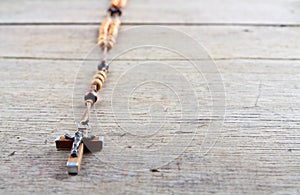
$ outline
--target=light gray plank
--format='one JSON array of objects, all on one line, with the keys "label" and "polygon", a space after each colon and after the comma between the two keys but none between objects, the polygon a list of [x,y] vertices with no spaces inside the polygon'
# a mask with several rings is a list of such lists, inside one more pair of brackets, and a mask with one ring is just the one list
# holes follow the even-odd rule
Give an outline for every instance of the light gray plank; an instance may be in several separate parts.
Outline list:
[{"label": "light gray plank", "polygon": [[[110,56],[114,57],[118,55],[122,52],[138,45],[142,48],[132,50],[118,57],[118,59],[136,60],[139,59],[182,59],[183,57],[166,49],[152,48],[143,46],[152,44],[156,46],[164,46],[166,42],[174,51],[183,51],[193,53],[194,57],[199,58],[204,58],[208,56],[201,55],[202,49],[199,53],[195,45],[204,46],[211,57],[215,59],[247,58],[258,59],[262,58],[271,59],[299,59],[300,53],[299,43],[300,37],[300,28],[296,27],[218,27],[214,26],[189,27],[175,26],[170,28],[158,27],[150,32],[154,27],[149,26],[145,27],[123,26],[120,34],[119,39]],[[7,58],[40,58],[63,59],[99,59],[101,51],[96,49],[96,45],[98,26],[12,26],[6,27],[2,26],[0,29],[0,56]],[[172,34],[163,34],[170,31]],[[187,33],[191,38],[184,34]]]},{"label": "light gray plank", "polygon": [[[123,18],[125,23],[170,23],[191,24],[204,23],[227,24],[299,24],[300,21],[299,2],[294,0],[266,0],[262,1],[258,0],[228,0],[225,2],[221,0],[212,0],[208,1],[202,0],[187,1],[183,0],[176,1],[176,6],[173,0],[166,0],[162,1],[158,0],[129,0],[128,5],[124,11],[124,16]],[[50,0],[43,1],[41,0],[31,0],[11,1],[7,0],[0,3],[0,23],[100,23],[105,15],[105,11],[109,5],[109,1],[101,1],[93,0],[83,3],[78,0],[71,1],[65,0],[56,1]]]},{"label": "light gray plank", "polygon": [[[111,63],[109,77],[100,93],[100,99],[92,113],[92,134],[105,135],[105,147],[101,153],[85,155],[80,175],[76,177],[67,176],[65,165],[68,152],[57,152],[52,139],[64,133],[73,133],[75,129],[74,120],[78,120],[84,107],[83,98],[100,57],[100,51],[95,48],[98,25],[102,20],[109,1],[102,2],[94,0],[85,3],[78,1],[21,0],[21,1],[0,1],[0,90],[0,194],[59,193],[63,194],[84,192],[91,194],[181,194],[185,193],[206,194],[299,194],[300,179],[299,168],[300,152],[299,137],[299,84],[300,68],[299,27],[283,25],[299,25],[299,2],[292,0],[240,1],[236,0],[186,1],[165,1],[152,0],[148,1],[130,0],[123,17],[125,24],[117,45],[109,56],[114,57],[137,43],[142,46],[120,56]],[[149,34],[152,27],[135,31],[129,30],[137,24],[167,24],[178,30],[188,33],[195,41],[191,40],[181,33],[171,33],[153,28],[158,34]],[[175,51],[183,51],[200,67],[200,71]],[[203,45],[211,56],[217,60],[215,65],[207,59],[207,55],[194,41]],[[153,44],[160,46],[174,46],[169,49],[148,46],[154,40]],[[221,86],[215,92],[210,86]],[[193,101],[193,95],[197,93],[197,100]],[[220,103],[213,106],[212,99]],[[198,112],[194,112],[197,103],[199,107]],[[31,25],[27,24],[51,24],[47,25]],[[184,110],[180,105],[187,105]],[[163,124],[163,129],[156,130]]]},{"label": "light gray plank", "polygon": [[[223,79],[214,81],[224,85],[226,97],[226,113],[223,127],[210,133],[207,141],[216,142],[204,157],[203,149],[209,145],[203,145],[204,130],[211,120],[221,120],[204,112],[199,115],[199,131],[193,133],[193,140],[181,155],[176,155],[176,151],[181,150],[183,145],[172,145],[168,152],[164,152],[164,142],[171,142],[175,135],[167,129],[180,121],[176,117],[160,131],[156,132],[154,136],[134,136],[135,139],[130,139],[130,132],[125,132],[119,127],[125,124],[115,119],[110,103],[114,88],[117,84],[118,80],[125,71],[139,63],[134,61],[122,61],[112,65],[108,80],[100,93],[101,100],[96,106],[92,116],[93,133],[105,135],[106,144],[103,151],[98,154],[84,156],[82,170],[77,178],[68,176],[65,171],[65,161],[68,153],[56,151],[53,142],[54,137],[65,132],[73,133],[74,127],[73,112],[78,113],[83,109],[82,95],[85,91],[97,61],[85,62],[81,67],[82,61],[22,60],[1,60],[0,107],[1,111],[0,136],[1,140],[0,145],[0,181],[1,193],[30,193],[34,192],[63,193],[85,189],[91,193],[193,193],[222,193],[237,194],[241,193],[258,194],[286,192],[291,193],[299,193],[299,163],[300,158],[299,131],[299,85],[300,61],[234,60],[217,61],[218,72],[210,71],[205,73],[216,78],[219,73]],[[183,73],[200,97],[208,92],[204,86],[208,83],[197,73],[190,73],[194,68],[188,62],[164,61]],[[157,168],[159,172],[151,172],[147,169],[139,172],[135,170],[150,165],[154,160],[148,156],[139,156],[147,142],[155,145],[148,145],[149,149],[154,150],[161,147],[157,154],[175,159],[166,165]],[[163,85],[157,85],[157,88],[140,88],[143,99],[136,105],[147,106],[147,94],[154,94],[158,90],[164,90]],[[150,73],[145,70],[136,77],[132,77],[132,83],[142,78],[147,79]],[[176,133],[182,136],[183,141],[189,142],[192,134]],[[209,99],[198,98],[202,107],[209,106]],[[120,102],[126,100],[126,93],[117,98]],[[132,124],[132,119],[124,117],[119,119]],[[72,103],[73,84],[75,88],[74,103]],[[136,162],[135,169],[131,167],[133,158]],[[175,114],[171,106],[167,113]],[[145,113],[137,117],[144,121]],[[183,85],[179,83],[175,91],[180,89]],[[129,88],[125,88],[129,93],[133,90]],[[117,113],[124,110],[121,106]],[[9,155],[14,151],[14,155]]]}]

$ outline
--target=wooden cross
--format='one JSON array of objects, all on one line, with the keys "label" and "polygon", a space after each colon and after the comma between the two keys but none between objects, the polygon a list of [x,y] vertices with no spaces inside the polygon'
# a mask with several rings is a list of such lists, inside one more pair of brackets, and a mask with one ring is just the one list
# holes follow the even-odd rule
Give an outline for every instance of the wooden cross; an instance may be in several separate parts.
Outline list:
[{"label": "wooden cross", "polygon": [[101,150],[103,146],[103,136],[87,136],[87,128],[78,128],[78,131],[76,132],[74,137],[70,136],[71,135],[66,134],[57,138],[56,139],[55,141],[57,150],[70,150],[71,152],[68,159],[67,164],[67,170],[69,174],[73,174],[74,175],[78,174],[83,156],[84,151],[92,152],[96,152],[101,151]]}]

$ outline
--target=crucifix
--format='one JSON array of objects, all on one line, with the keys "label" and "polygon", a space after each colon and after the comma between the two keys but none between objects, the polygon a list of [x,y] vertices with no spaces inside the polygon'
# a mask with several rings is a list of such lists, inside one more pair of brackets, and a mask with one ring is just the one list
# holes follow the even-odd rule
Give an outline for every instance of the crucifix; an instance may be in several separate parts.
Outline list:
[{"label": "crucifix", "polygon": [[97,92],[101,89],[109,71],[109,66],[107,60],[107,54],[110,49],[115,45],[120,25],[121,24],[120,17],[122,13],[121,9],[126,5],[127,0],[112,0],[109,8],[107,11],[107,16],[101,25],[99,30],[98,43],[103,53],[102,60],[98,65],[98,70],[90,84],[90,88],[84,97],[86,108],[81,121],[77,125],[77,130],[74,136],[67,134],[63,136],[58,137],[55,141],[57,150],[61,150],[66,149],[71,150],[67,163],[67,169],[69,174],[78,174],[83,156],[84,151],[96,152],[101,150],[103,146],[103,136],[88,136],[89,126],[88,124],[90,116],[90,111],[93,105],[97,102],[98,96]]},{"label": "crucifix", "polygon": [[74,175],[78,174],[83,156],[85,150],[87,152],[92,152],[92,153],[101,151],[101,150],[103,146],[103,140],[104,140],[103,136],[87,136],[88,128],[89,127],[85,126],[78,124],[78,129],[74,136],[67,134],[57,137],[55,141],[57,150],[69,150],[71,151],[66,165],[68,173]]}]

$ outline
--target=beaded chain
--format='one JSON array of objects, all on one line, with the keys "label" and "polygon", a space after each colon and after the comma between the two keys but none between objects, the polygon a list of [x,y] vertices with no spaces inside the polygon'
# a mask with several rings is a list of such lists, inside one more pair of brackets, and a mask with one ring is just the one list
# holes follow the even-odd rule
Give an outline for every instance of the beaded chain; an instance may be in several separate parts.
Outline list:
[{"label": "beaded chain", "polygon": [[120,21],[120,17],[122,13],[121,9],[125,6],[127,0],[111,0],[110,6],[107,12],[107,15],[101,26],[99,30],[98,42],[97,43],[102,51],[102,59],[98,66],[98,70],[91,81],[89,90],[84,97],[86,108],[81,120],[78,124],[78,128],[74,136],[68,134],[58,137],[55,141],[57,150],[71,149],[71,151],[67,163],[68,174],[78,174],[83,156],[84,150],[89,150],[90,152],[94,152],[101,151],[103,144],[103,136],[88,136],[90,112],[92,106],[97,102],[98,96],[97,92],[102,88],[104,82],[107,78],[107,74],[109,71],[109,66],[107,60],[107,54],[110,49],[115,45],[119,30],[121,22]]},{"label": "beaded chain", "polygon": [[93,79],[90,84],[90,89],[84,97],[85,103],[87,108],[84,114],[80,123],[83,125],[87,125],[89,121],[90,109],[97,101],[97,92],[102,88],[103,84],[107,78],[107,74],[109,71],[109,66],[107,62],[107,52],[115,45],[118,34],[119,29],[121,24],[120,17],[122,13],[121,9],[127,4],[127,0],[112,0],[109,8],[107,12],[107,16],[99,29],[98,43],[97,43],[102,50],[103,54],[102,56],[102,60],[98,66],[98,71],[93,77]]}]

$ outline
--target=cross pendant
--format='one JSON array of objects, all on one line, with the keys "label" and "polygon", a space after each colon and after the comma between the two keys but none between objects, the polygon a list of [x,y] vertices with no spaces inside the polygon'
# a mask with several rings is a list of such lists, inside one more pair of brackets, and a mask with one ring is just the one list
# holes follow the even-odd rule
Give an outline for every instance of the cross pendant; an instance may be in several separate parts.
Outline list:
[{"label": "cross pendant", "polygon": [[68,173],[74,175],[78,174],[83,156],[83,155],[85,151],[90,152],[96,152],[101,151],[101,150],[103,146],[103,136],[87,136],[87,129],[85,128],[78,128],[78,130],[75,134],[75,136],[71,136],[67,134],[64,135],[59,137],[55,140],[57,150],[69,150],[71,151],[66,165]]}]

